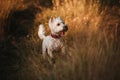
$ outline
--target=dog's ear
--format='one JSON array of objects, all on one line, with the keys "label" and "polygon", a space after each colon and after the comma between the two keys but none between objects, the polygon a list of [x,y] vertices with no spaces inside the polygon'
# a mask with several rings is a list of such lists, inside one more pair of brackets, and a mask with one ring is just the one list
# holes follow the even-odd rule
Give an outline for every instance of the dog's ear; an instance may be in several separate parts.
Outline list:
[{"label": "dog's ear", "polygon": [[52,31],[53,23],[55,19],[56,18],[52,17],[49,19],[49,26]]},{"label": "dog's ear", "polygon": [[55,18],[51,16],[50,20],[49,18],[49,23],[52,23],[55,19]]},{"label": "dog's ear", "polygon": [[61,16],[59,16],[58,19],[62,20]]},{"label": "dog's ear", "polygon": [[61,16],[60,16],[58,17],[57,18],[57,19],[64,22]]}]

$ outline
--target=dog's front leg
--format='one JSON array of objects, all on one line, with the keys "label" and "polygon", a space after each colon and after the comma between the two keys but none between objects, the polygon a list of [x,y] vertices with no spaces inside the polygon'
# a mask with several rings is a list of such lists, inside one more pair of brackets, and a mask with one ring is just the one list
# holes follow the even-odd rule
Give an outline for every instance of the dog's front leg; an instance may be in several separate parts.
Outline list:
[{"label": "dog's front leg", "polygon": [[42,54],[44,59],[45,59],[47,47],[46,49],[45,45],[43,45],[42,48]]},{"label": "dog's front leg", "polygon": [[48,54],[50,57],[50,63],[54,64],[55,62],[55,58],[54,58],[52,53],[53,51],[49,49],[48,50]]},{"label": "dog's front leg", "polygon": [[50,49],[48,49],[48,54],[52,59],[53,57],[52,50]]},{"label": "dog's front leg", "polygon": [[66,50],[64,45],[62,48],[62,52],[61,50],[63,56],[64,55],[66,54]]},{"label": "dog's front leg", "polygon": [[42,54],[44,59],[45,59],[46,53],[45,49],[44,51],[43,49]]},{"label": "dog's front leg", "polygon": [[71,55],[71,53],[69,52],[67,52],[66,48],[68,47],[65,46],[63,47],[62,48],[62,55],[66,55],[70,57]]}]

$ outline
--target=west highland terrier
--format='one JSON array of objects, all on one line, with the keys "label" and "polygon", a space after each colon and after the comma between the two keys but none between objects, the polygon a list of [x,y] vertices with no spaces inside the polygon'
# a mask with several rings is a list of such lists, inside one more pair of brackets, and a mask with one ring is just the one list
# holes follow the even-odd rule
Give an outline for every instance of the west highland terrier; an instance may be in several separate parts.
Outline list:
[{"label": "west highland terrier", "polygon": [[67,32],[68,28],[67,25],[66,25],[61,17],[56,17],[58,18],[51,17],[49,21],[49,27],[51,31],[51,34],[47,36],[45,36],[45,28],[42,24],[40,25],[39,26],[38,36],[43,40],[42,45],[42,52],[44,59],[47,52],[48,54],[52,59],[53,57],[53,52],[56,51],[54,52],[59,51],[61,51],[63,55],[64,54],[66,53],[66,49],[65,48],[63,36],[64,36],[65,32]]}]

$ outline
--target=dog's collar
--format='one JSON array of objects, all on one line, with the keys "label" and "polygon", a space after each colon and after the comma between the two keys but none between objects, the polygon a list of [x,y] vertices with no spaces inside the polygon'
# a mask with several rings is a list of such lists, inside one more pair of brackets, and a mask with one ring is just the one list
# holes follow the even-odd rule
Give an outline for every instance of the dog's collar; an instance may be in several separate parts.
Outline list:
[{"label": "dog's collar", "polygon": [[51,34],[51,37],[54,38],[62,38],[60,37],[62,36],[58,35]]}]

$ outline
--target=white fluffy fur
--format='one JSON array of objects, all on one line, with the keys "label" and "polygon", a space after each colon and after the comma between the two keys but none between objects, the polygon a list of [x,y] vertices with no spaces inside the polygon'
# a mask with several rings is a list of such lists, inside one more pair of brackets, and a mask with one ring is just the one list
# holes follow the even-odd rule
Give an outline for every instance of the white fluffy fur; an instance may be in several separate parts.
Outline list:
[{"label": "white fluffy fur", "polygon": [[[42,24],[39,26],[38,37],[39,35],[40,39],[43,39],[42,48],[42,53],[44,58],[46,54],[47,52],[48,54],[52,59],[53,57],[53,52],[56,51],[61,50],[63,54],[65,53],[65,49],[63,37],[61,35],[63,34],[59,34],[62,30],[64,33],[64,29],[66,25],[65,23],[64,25],[64,22],[61,17],[56,18],[52,17],[52,19],[51,17],[49,21],[49,25],[51,32],[51,34],[58,36],[60,36],[60,38],[53,38],[51,35],[45,36],[45,29],[43,25]],[[67,31],[66,29],[65,33]]]},{"label": "white fluffy fur", "polygon": [[45,37],[45,28],[42,24],[40,26],[39,24],[38,36],[41,38],[39,39],[44,39]]}]

